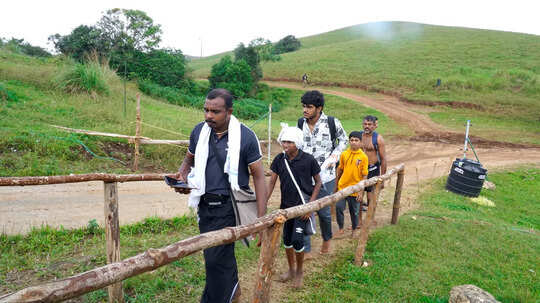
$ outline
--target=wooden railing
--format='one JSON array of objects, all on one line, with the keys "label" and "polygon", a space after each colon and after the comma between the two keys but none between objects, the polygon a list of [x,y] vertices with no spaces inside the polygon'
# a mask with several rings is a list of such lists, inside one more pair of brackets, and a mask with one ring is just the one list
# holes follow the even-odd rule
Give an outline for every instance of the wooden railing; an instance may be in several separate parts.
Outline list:
[{"label": "wooden railing", "polygon": [[[96,173],[90,174],[81,174],[75,175],[53,176],[25,177],[0,177],[0,186],[20,186],[41,185],[71,183],[94,181],[103,181],[104,185],[104,226],[106,238],[106,252],[108,264],[120,261],[118,198],[118,193],[117,182],[148,181],[162,181],[165,175],[171,176],[171,174],[130,174],[124,175]],[[119,282],[108,287],[109,302],[123,302],[122,284]],[[17,300],[9,302],[19,302]],[[30,300],[25,302],[34,302]],[[40,299],[35,302],[40,302]]]},{"label": "wooden railing", "polygon": [[[336,203],[342,199],[369,186],[375,185],[375,197],[377,197],[381,187],[383,181],[390,179],[392,175],[397,174],[396,188],[391,223],[396,225],[399,213],[400,198],[403,184],[404,172],[404,165],[400,164],[391,169],[384,175],[368,179],[346,188],[334,194],[300,206],[277,210],[260,218],[256,222],[246,225],[225,228],[220,230],[201,234],[158,249],[149,249],[141,254],[94,269],[71,277],[41,285],[28,287],[13,293],[0,296],[0,303],[7,302],[56,302],[74,297],[118,283],[125,279],[150,271],[204,249],[236,241],[256,233],[262,233],[262,242],[255,283],[252,302],[269,302],[274,263],[278,251],[282,226],[286,220],[298,217]],[[363,224],[355,256],[355,264],[361,264],[369,234],[369,227],[374,217],[377,204],[377,198],[369,204],[366,220]],[[109,296],[109,300],[113,302],[123,299]],[[8,185],[4,183],[6,178],[0,178],[0,185]],[[106,188],[106,202],[107,200],[107,185]]]}]

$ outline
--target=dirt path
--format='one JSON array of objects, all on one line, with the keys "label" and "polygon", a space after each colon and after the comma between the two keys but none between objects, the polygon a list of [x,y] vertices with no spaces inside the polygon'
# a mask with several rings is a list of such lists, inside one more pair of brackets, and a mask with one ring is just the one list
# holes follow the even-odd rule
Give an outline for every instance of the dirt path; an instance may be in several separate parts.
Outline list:
[{"label": "dirt path", "polygon": [[399,101],[398,99],[390,96],[380,95],[380,98],[374,99],[342,91],[335,90],[322,87],[311,87],[305,88],[297,84],[282,82],[275,82],[265,81],[265,83],[271,86],[288,88],[300,90],[312,89],[316,89],[325,94],[330,94],[350,99],[361,103],[366,106],[371,107],[386,114],[391,119],[401,124],[407,125],[411,129],[418,133],[434,132],[439,133],[442,131],[448,131],[443,127],[435,123],[428,117],[412,110],[416,107],[421,108],[420,106],[416,106]]},{"label": "dirt path", "polygon": [[[19,187],[0,187],[0,231],[9,234],[23,234],[36,227],[46,224],[55,227],[75,228],[87,225],[90,220],[95,219],[101,224],[103,223],[103,182],[81,183]],[[447,174],[452,160],[461,155],[462,141],[445,141],[454,143],[427,142],[393,139],[387,139],[389,166],[404,162],[407,170],[405,182],[410,185]],[[168,218],[182,215],[188,212],[186,197],[173,192],[162,182],[131,182],[119,184],[119,210],[121,224],[137,222],[149,216]],[[322,92],[338,95],[355,100],[389,115],[389,117],[414,129],[419,129],[436,135],[446,132],[427,117],[412,110],[410,104],[401,102],[395,98],[384,96],[378,100],[339,91],[321,88]],[[511,147],[499,148],[486,146],[477,148],[478,155],[484,166],[490,170],[497,167],[540,162],[540,148],[529,148],[525,149]],[[299,85],[272,82],[271,85],[302,89]],[[279,151],[277,144],[272,151]]]},{"label": "dirt path", "polygon": [[[350,99],[356,101],[380,111],[396,122],[405,125],[410,129],[414,131],[415,135],[411,140],[425,142],[458,143],[463,144],[464,136],[464,132],[457,132],[434,122],[426,115],[432,109],[427,106],[420,105],[401,101],[395,97],[383,95],[379,95],[375,99],[336,89],[329,89],[324,87],[310,86],[306,88],[298,84],[287,82],[281,82],[265,81],[265,83],[271,86],[288,88],[301,90],[316,89],[326,94],[330,94]],[[475,147],[495,147],[528,148],[538,148],[538,146],[527,144],[520,144],[495,141],[485,138],[474,136],[470,136],[472,142],[474,142]]]}]

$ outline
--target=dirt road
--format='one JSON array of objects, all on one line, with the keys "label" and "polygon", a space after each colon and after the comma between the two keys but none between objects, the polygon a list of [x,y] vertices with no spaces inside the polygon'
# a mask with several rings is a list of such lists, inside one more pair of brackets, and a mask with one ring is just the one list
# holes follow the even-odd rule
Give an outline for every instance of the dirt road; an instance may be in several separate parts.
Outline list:
[{"label": "dirt road", "polygon": [[[0,187],[0,231],[9,234],[23,234],[36,227],[46,224],[55,227],[75,228],[87,225],[90,220],[96,219],[98,223],[103,224],[103,182],[89,182],[68,184],[16,187]],[[405,185],[410,189],[413,184],[437,177],[447,175],[452,161],[457,157],[462,155],[462,144],[455,140],[451,143],[410,141],[394,139],[387,141],[387,150],[390,166],[400,163],[405,163],[406,167]],[[137,222],[149,216],[158,216],[164,218],[179,216],[189,212],[186,197],[172,192],[162,181],[152,182],[131,182],[119,184],[119,212],[121,224]],[[406,124],[420,132],[426,132],[437,135],[445,133],[445,129],[432,122],[429,118],[410,109],[408,104],[386,96],[376,100],[348,93],[332,90],[321,89],[324,93],[335,94],[352,99],[379,110],[398,122]],[[491,147],[486,143],[476,150],[484,166],[491,171],[496,168],[529,163],[540,163],[540,148]],[[280,84],[280,86],[301,88],[292,84]],[[278,151],[277,145],[273,150]]]},{"label": "dirt road", "polygon": [[[416,109],[422,109],[422,106],[417,106],[399,101],[397,98],[383,95],[376,99],[374,99],[346,92],[322,87],[309,87],[309,89],[316,89],[320,91],[324,94],[329,94],[339,96],[359,102],[368,107],[371,107],[386,114],[390,118],[398,123],[406,125],[417,133],[440,132],[449,131],[440,125],[435,123],[425,115],[419,113],[413,110]],[[282,82],[272,82],[266,81],[265,83],[275,87],[281,87],[301,90],[305,90],[307,89],[298,84]]]}]

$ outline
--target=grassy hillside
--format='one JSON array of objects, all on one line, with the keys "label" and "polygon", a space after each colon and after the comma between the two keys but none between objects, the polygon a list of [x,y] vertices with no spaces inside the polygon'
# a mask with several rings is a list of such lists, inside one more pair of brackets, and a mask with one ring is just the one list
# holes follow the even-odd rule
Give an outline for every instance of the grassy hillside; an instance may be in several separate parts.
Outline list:
[{"label": "grassy hillside", "polygon": [[[0,50],[0,176],[56,175],[74,173],[99,172],[110,172],[125,173],[130,171],[133,155],[133,147],[124,140],[67,133],[50,126],[57,125],[74,128],[131,135],[135,135],[135,102],[138,89],[134,83],[127,83],[127,115],[123,115],[123,86],[121,80],[109,71],[108,94],[67,93],[58,87],[58,76],[73,63],[60,58],[37,59]],[[142,107],[141,112],[143,123],[142,136],[158,139],[187,139],[193,126],[204,119],[202,109],[173,105],[165,101],[142,95],[141,99]],[[411,131],[397,125],[379,112],[361,106],[352,101],[337,97],[328,97],[327,113],[340,117],[347,131],[359,129],[361,125],[357,115],[374,114],[382,120],[381,132],[387,135],[408,135]],[[140,171],[176,171],[187,147],[160,145],[143,145]],[[302,113],[300,102],[301,91],[290,91],[281,111],[273,114],[272,132],[274,139],[279,132],[281,121],[294,123]],[[261,139],[267,139],[267,119],[243,121],[253,129]],[[353,105],[358,110],[354,114],[349,110]]]},{"label": "grassy hillside", "polygon": [[[126,140],[118,140],[110,138],[71,134],[54,129],[50,124],[83,129],[131,135],[135,134],[135,101],[137,89],[134,84],[128,82],[127,97],[127,116],[123,115],[123,88],[121,80],[115,75],[107,82],[111,92],[103,95],[77,94],[67,93],[57,87],[57,77],[70,63],[57,58],[43,60],[6,52],[0,52],[0,87],[16,96],[13,100],[0,97],[0,176],[25,175],[50,175],[99,171],[114,172],[128,172],[132,161],[133,145],[129,145]],[[143,122],[179,133],[173,134],[143,125],[143,136],[160,139],[186,139],[192,126],[202,119],[202,111],[172,105],[143,96],[141,100],[142,106],[141,113]],[[185,147],[169,146],[146,146],[142,148],[143,158],[141,164],[141,171],[169,171],[176,169],[185,151]]]},{"label": "grassy hillside", "polygon": [[[470,103],[481,107],[474,110],[466,108],[460,110],[472,117],[482,111],[496,118],[517,119],[529,125],[539,125],[540,109],[540,36],[507,32],[428,25],[404,22],[381,22],[358,25],[300,39],[304,46],[298,51],[282,55],[282,61],[263,63],[264,78],[300,81],[302,73],[307,73],[312,83],[318,84],[356,86],[371,90],[396,93],[414,101],[425,101]],[[208,74],[211,64],[218,61],[219,55],[193,62],[194,76],[203,77]],[[452,120],[435,117],[441,123],[452,127]],[[436,87],[437,79],[441,79],[441,85]]]}]

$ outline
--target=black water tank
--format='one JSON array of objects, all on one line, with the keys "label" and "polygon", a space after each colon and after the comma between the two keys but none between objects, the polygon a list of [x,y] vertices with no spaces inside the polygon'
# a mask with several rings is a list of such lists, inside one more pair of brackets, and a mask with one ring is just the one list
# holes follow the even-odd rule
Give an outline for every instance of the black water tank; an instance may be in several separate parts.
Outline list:
[{"label": "black water tank", "polygon": [[478,197],[482,188],[486,176],[487,170],[483,168],[480,162],[464,158],[462,159],[457,158],[453,163],[446,184],[446,189],[457,194],[472,197]]}]

